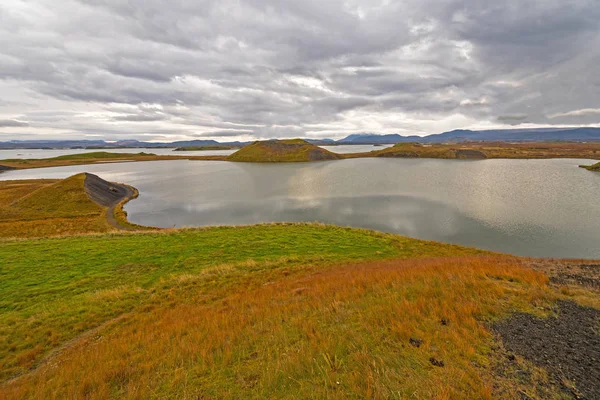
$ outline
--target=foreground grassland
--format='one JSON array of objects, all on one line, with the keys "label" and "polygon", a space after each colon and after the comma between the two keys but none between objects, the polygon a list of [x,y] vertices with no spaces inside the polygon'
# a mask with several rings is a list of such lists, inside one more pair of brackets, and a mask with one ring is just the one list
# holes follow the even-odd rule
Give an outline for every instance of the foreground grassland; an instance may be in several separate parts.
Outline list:
[{"label": "foreground grassland", "polygon": [[106,221],[106,209],[95,203],[89,198],[84,189],[85,174],[80,174],[67,179],[58,181],[49,180],[9,181],[0,182],[0,237],[37,237],[80,233],[101,232],[107,232],[114,229]]}]

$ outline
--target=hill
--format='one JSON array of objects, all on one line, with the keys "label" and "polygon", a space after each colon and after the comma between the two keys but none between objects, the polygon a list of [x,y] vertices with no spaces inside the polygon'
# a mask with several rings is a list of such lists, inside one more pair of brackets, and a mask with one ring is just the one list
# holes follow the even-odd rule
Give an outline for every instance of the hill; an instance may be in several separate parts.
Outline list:
[{"label": "hill", "polygon": [[249,162],[303,162],[341,159],[342,157],[301,139],[293,139],[291,140],[280,140],[258,141],[244,147],[227,158],[228,161]]},{"label": "hill", "polygon": [[551,141],[572,141],[576,142],[591,141],[600,141],[600,128],[544,128],[540,129],[515,129],[475,131],[469,130],[455,130],[438,134],[434,134],[422,137],[413,135],[409,136],[402,136],[397,134],[381,135],[368,133],[364,134],[354,134],[338,141],[338,143],[347,144],[390,144],[414,142],[425,143],[473,142],[482,141],[499,141],[522,142]]},{"label": "hill", "polygon": [[467,143],[434,143],[430,144],[416,143],[399,143],[391,147],[367,153],[344,154],[345,158],[370,157],[416,158],[466,159],[482,159],[491,158],[514,159],[534,159],[565,158],[600,159],[600,143],[550,142],[518,143],[496,142],[469,142]]}]

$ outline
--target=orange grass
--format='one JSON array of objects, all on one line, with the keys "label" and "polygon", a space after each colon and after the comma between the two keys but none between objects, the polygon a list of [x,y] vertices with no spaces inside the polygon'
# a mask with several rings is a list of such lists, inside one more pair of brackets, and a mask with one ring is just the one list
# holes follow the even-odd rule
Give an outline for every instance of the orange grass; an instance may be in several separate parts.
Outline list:
[{"label": "orange grass", "polygon": [[[7,383],[0,388],[0,398],[82,398],[93,399],[116,398],[139,399],[158,398],[410,398],[460,399],[491,398],[494,391],[489,351],[494,339],[483,323],[516,310],[541,312],[537,307],[548,305],[555,297],[548,287],[545,274],[522,267],[515,257],[472,257],[374,262],[317,269],[308,268],[298,275],[280,271],[250,275],[244,282],[233,287],[210,284],[218,276],[227,276],[228,269],[176,276],[164,280],[153,301],[141,307],[110,327],[82,340],[32,373]],[[431,356],[445,361],[445,368],[433,367],[429,361]],[[418,348],[408,345],[411,337],[423,339],[423,345]],[[449,320],[448,326],[440,324],[442,318]]]},{"label": "orange grass", "polygon": [[94,232],[106,232],[114,230],[106,221],[106,209],[92,201],[87,195],[84,188],[85,174],[79,174],[63,180],[33,180],[0,182],[0,237],[6,238],[19,237],[41,237]]}]

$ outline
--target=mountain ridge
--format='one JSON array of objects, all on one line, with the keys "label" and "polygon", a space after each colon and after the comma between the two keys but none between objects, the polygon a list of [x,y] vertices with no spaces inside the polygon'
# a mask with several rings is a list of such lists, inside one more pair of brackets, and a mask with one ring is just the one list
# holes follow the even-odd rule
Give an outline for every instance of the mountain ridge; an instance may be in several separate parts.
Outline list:
[{"label": "mountain ridge", "polygon": [[[360,133],[351,134],[339,140],[327,139],[303,139],[312,144],[318,145],[371,144],[391,144],[415,142],[422,143],[440,143],[494,141],[526,142],[545,141],[569,141],[573,142],[600,141],[600,128],[580,127],[573,128],[539,128],[517,129],[473,130],[459,129],[425,136],[392,134]],[[109,142],[101,140],[15,140],[0,142],[0,149],[41,149],[78,148],[92,149],[129,148],[149,148],[203,146],[212,146],[221,145],[235,147],[242,147],[254,141],[242,142],[238,141],[228,142],[220,142],[210,139],[169,142],[146,142],[135,140],[122,140],[114,142]]]}]

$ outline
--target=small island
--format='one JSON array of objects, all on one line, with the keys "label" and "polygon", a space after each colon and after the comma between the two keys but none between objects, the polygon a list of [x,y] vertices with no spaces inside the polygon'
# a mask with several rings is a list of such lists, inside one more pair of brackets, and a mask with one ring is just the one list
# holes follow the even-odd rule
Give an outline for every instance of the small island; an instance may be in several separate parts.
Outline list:
[{"label": "small island", "polygon": [[600,162],[590,166],[581,165],[580,167],[586,169],[590,171],[599,172],[600,172]]},{"label": "small island", "polygon": [[290,140],[279,140],[257,141],[244,147],[227,158],[228,161],[245,162],[305,162],[314,161],[335,160],[344,158],[340,155],[329,151],[301,139],[294,139]]}]

